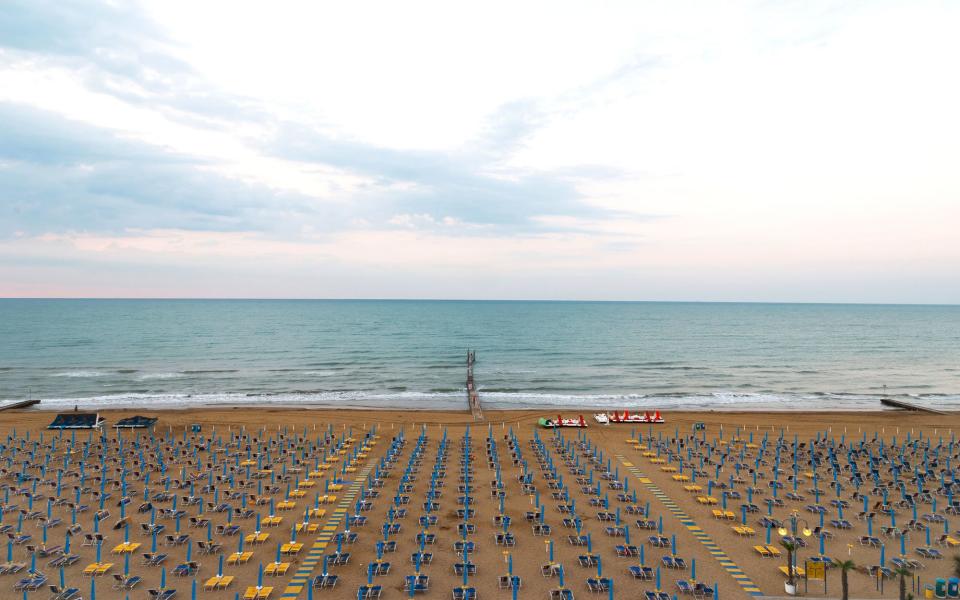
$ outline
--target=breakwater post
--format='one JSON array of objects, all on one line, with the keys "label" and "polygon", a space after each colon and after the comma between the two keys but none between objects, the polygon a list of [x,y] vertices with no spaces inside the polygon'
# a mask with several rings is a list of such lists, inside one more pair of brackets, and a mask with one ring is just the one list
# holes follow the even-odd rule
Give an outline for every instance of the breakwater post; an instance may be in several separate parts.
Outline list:
[{"label": "breakwater post", "polygon": [[475,420],[483,420],[482,409],[478,392],[475,385],[473,368],[476,360],[476,352],[468,349],[467,354],[467,370],[466,387],[468,403],[471,412]]}]

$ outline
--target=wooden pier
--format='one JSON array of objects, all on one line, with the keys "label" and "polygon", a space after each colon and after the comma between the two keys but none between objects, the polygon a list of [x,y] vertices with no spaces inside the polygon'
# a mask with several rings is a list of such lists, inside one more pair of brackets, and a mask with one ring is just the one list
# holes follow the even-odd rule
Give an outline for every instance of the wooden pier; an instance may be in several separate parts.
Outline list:
[{"label": "wooden pier", "polygon": [[483,420],[482,409],[479,394],[475,385],[473,368],[475,363],[476,357],[475,351],[467,350],[467,370],[466,387],[468,403],[471,412],[475,420]]},{"label": "wooden pier", "polygon": [[946,412],[926,407],[921,406],[906,402],[887,398],[881,398],[881,402],[883,405],[904,410],[914,411],[940,415],[946,415]]},{"label": "wooden pier", "polygon": [[40,399],[30,399],[26,400],[18,401],[4,404],[0,404],[0,411],[22,408],[26,408],[40,403]]}]

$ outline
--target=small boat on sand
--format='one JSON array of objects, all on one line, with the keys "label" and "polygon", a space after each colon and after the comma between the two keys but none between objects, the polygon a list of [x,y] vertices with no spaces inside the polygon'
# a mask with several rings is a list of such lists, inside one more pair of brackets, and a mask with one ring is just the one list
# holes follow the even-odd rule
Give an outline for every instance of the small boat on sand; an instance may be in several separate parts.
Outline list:
[{"label": "small boat on sand", "polygon": [[539,426],[546,428],[569,427],[585,428],[588,425],[581,414],[578,418],[571,418],[565,419],[558,415],[557,419],[545,418],[540,418],[538,421]]},{"label": "small boat on sand", "polygon": [[655,410],[653,414],[647,412],[631,414],[627,409],[621,413],[615,412],[609,413],[598,413],[594,415],[595,420],[600,424],[619,423],[631,423],[635,424],[642,423],[648,423],[653,424],[664,423],[664,420],[659,410]]}]

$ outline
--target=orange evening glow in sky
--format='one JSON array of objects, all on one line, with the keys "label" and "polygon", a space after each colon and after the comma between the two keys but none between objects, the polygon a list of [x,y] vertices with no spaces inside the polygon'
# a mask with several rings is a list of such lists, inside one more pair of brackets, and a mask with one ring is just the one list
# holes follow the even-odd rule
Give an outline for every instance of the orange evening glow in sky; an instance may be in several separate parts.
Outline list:
[{"label": "orange evening glow in sky", "polygon": [[138,3],[13,0],[0,5],[0,296],[499,298],[960,303],[960,80],[954,74],[960,50],[960,4],[937,2],[420,2],[272,3],[157,1]]}]

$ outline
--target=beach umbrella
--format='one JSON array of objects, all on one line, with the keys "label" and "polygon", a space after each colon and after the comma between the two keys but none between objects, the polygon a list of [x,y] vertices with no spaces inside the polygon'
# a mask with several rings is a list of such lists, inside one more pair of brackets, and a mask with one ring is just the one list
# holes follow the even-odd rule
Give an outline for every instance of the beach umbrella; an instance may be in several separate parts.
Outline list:
[{"label": "beach umbrella", "polygon": [[164,567],[161,571],[161,578],[160,589],[165,591],[166,587],[166,568]]},{"label": "beach umbrella", "polygon": [[661,569],[658,565],[655,571],[655,588],[658,592],[661,588]]},{"label": "beach umbrella", "polygon": [[562,564],[560,565],[559,566],[558,573],[560,589],[564,587],[564,569]]},{"label": "beach umbrella", "polygon": [[881,544],[880,549],[880,565],[881,567],[885,566],[885,544]]}]

